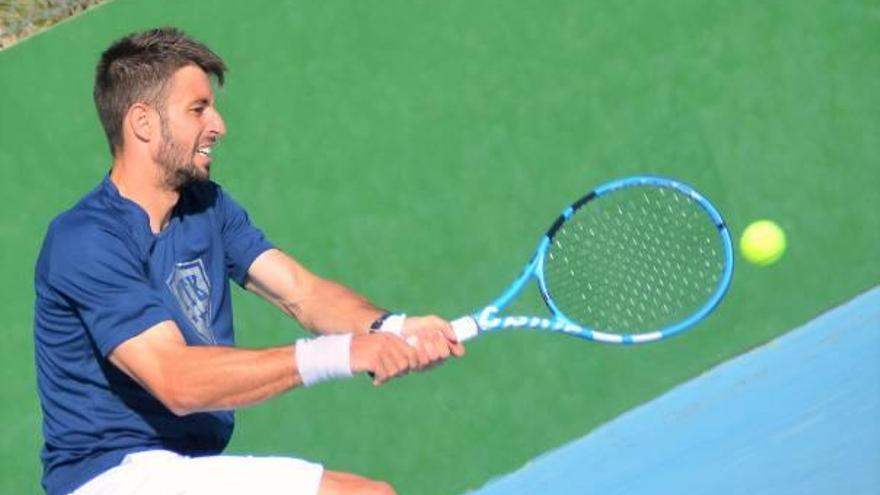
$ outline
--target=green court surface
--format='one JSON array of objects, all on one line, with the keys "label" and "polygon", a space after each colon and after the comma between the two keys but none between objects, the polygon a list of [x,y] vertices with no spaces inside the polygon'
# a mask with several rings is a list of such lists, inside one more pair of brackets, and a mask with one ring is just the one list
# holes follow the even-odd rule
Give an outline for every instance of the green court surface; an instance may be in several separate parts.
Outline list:
[{"label": "green court surface", "polygon": [[[215,178],[243,204],[272,240],[319,273],[342,280],[384,306],[410,313],[434,312],[451,318],[485,303],[517,274],[549,221],[570,201],[602,181],[645,172],[678,177],[704,192],[723,211],[737,236],[751,220],[774,218],[789,234],[789,253],[777,264],[765,269],[739,262],[730,294],[713,317],[686,335],[652,346],[621,348],[526,333],[489,336],[472,343],[465,358],[375,389],[363,378],[303,390],[241,412],[230,451],[296,455],[392,482],[402,494],[451,495],[471,489],[589,431],[718,363],[761,344],[880,283],[880,56],[880,4],[868,1],[727,2],[686,0],[624,2],[545,1],[225,2],[115,0],[0,53],[0,192],[8,203],[0,219],[5,288],[0,304],[6,319],[0,374],[5,383],[0,400],[0,493],[39,492],[40,413],[35,390],[32,348],[33,264],[48,221],[96,184],[109,165],[106,147],[91,101],[91,75],[100,50],[124,33],[158,25],[178,25],[215,48],[231,66],[228,83],[218,99],[230,133],[216,153]],[[301,329],[264,303],[237,290],[236,319],[240,345],[277,345],[301,336]]]}]

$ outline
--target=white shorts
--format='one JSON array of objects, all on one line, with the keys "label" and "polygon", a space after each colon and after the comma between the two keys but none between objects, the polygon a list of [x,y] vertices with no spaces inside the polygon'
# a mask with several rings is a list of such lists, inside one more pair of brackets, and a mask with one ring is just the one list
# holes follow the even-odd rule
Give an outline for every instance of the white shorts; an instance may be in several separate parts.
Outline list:
[{"label": "white shorts", "polygon": [[228,456],[189,457],[165,450],[152,450],[127,455],[121,464],[97,476],[75,491],[70,495],[231,495],[254,494],[317,495],[323,472],[321,465],[293,458],[275,457]]}]

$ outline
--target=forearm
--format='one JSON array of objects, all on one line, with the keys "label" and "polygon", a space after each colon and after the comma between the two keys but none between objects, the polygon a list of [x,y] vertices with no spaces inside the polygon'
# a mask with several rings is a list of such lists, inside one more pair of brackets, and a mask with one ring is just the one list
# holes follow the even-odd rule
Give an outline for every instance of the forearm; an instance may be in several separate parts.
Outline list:
[{"label": "forearm", "polygon": [[368,300],[351,289],[337,282],[317,276],[300,265],[293,259],[278,250],[270,250],[258,257],[249,271],[245,287],[250,291],[259,295],[290,316],[298,320],[303,326],[311,331],[324,334],[339,333],[367,333],[369,326],[384,311],[372,304]]},{"label": "forearm", "polygon": [[294,345],[264,349],[244,349],[214,346],[183,346],[174,358],[166,360],[163,389],[151,391],[174,412],[179,415],[216,410],[229,410],[257,404],[286,392],[301,384],[301,379],[297,370]]},{"label": "forearm", "polygon": [[221,346],[191,346],[187,344],[175,323],[169,319],[122,343],[109,354],[109,361],[142,386],[176,415],[219,410],[232,410],[260,403],[301,385],[311,386],[329,380],[348,378],[358,373],[370,372],[377,385],[414,369],[421,369],[447,355],[424,356],[424,350],[415,348],[396,335],[385,332],[328,336],[301,340],[292,345],[263,349],[245,349]]},{"label": "forearm", "polygon": [[304,327],[314,332],[323,334],[338,333],[349,333],[360,334],[369,332],[369,325],[385,311],[375,306],[362,296],[345,286],[336,282],[328,280],[321,280],[306,297],[301,300],[296,317]]},{"label": "forearm", "polygon": [[167,366],[167,374],[159,390],[146,387],[177,415],[206,411],[236,409],[265,401],[300,385],[311,386],[325,381],[351,377],[355,373],[368,372],[373,374],[375,384],[380,384],[420,365],[416,350],[394,335],[378,333],[354,336],[348,335],[328,336],[298,341],[295,345],[261,350],[250,350],[225,347],[184,347],[174,358],[174,365]]}]

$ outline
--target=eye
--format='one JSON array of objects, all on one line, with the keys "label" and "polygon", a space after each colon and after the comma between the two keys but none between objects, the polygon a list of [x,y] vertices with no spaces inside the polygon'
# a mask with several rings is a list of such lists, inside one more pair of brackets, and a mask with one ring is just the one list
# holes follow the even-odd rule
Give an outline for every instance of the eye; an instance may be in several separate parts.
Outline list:
[{"label": "eye", "polygon": [[198,106],[191,109],[192,112],[199,116],[203,114],[206,108],[207,107],[202,106]]}]

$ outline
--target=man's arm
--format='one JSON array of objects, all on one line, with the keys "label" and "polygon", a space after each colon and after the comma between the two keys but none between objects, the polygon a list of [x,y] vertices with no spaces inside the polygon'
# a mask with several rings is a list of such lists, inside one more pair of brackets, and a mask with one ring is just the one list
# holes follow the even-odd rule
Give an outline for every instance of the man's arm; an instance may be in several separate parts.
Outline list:
[{"label": "man's arm", "polygon": [[[260,403],[303,384],[295,344],[263,349],[247,349],[219,346],[188,346],[177,325],[169,320],[157,324],[117,346],[109,355],[110,361],[153,395],[175,414],[181,415],[205,411],[234,409]],[[322,333],[353,333],[349,350],[351,373],[369,372],[374,375],[374,383],[380,384],[413,369],[420,369],[436,363],[452,354],[463,355],[463,347],[454,341],[454,333],[445,334],[449,323],[437,317],[407,318],[403,335],[418,336],[419,344],[414,348],[396,335],[385,333],[369,333],[369,324],[383,312],[346,287],[314,275],[281,251],[273,249],[261,254],[253,263],[248,273],[247,288],[264,297],[309,328]]]},{"label": "man's arm", "polygon": [[[317,333],[349,333],[360,334],[368,332],[370,324],[384,312],[350,289],[338,283],[318,276],[308,270],[291,257],[276,249],[271,249],[258,256],[249,269],[245,285],[247,289],[261,296],[297,320],[306,328]],[[438,363],[451,355],[460,356],[464,355],[464,348],[458,341],[448,321],[433,316],[411,317],[405,320],[401,333],[403,337],[413,337],[419,360],[419,368],[424,368]]]},{"label": "man's arm", "polygon": [[384,312],[350,289],[336,282],[318,276],[308,270],[291,257],[277,249],[271,249],[258,256],[250,266],[245,284],[246,289],[261,296],[290,316],[296,319],[306,328],[316,333],[349,333],[360,334],[368,332],[370,324]]},{"label": "man's arm", "polygon": [[[247,349],[219,346],[188,346],[174,321],[164,321],[117,346],[109,355],[110,361],[147,390],[175,414],[180,415],[206,411],[234,409],[262,402],[302,384],[294,345],[262,349]],[[416,352],[393,334],[366,334],[353,337],[351,344],[351,372],[372,372],[379,383],[386,381],[417,366]]]}]

